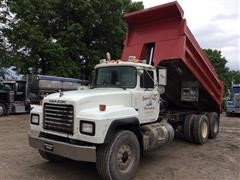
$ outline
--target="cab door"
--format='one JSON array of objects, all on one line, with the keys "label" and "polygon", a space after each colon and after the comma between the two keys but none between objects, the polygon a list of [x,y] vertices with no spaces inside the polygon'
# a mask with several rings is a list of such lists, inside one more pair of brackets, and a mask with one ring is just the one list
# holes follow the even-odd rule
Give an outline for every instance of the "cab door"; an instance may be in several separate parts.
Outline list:
[{"label": "cab door", "polygon": [[140,87],[138,93],[138,105],[137,103],[139,115],[139,119],[141,122],[142,123],[147,123],[156,121],[158,119],[159,111],[159,94],[157,90],[156,82],[153,81],[156,80],[156,76],[155,71],[151,70],[144,70],[143,74],[140,77]]}]

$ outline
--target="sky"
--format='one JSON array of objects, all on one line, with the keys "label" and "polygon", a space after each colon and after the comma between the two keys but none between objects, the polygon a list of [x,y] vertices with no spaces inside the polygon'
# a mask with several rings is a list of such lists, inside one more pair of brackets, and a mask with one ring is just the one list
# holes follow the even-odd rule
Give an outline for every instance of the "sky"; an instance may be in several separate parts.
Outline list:
[{"label": "sky", "polygon": [[[202,48],[207,48],[216,49],[221,51],[223,56],[228,60],[227,66],[234,70],[240,70],[240,0],[177,0],[180,5],[184,11],[184,17],[187,21],[188,26],[194,35],[198,42]],[[163,4],[165,3],[172,2],[172,0],[132,0],[135,1],[143,1],[145,9],[147,8]]]}]

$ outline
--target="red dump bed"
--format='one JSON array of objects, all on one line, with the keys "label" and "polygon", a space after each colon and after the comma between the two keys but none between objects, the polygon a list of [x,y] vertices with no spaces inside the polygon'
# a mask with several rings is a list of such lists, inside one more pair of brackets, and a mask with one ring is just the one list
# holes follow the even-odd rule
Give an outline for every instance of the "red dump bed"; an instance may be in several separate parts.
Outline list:
[{"label": "red dump bed", "polygon": [[154,43],[155,47],[153,58],[155,67],[157,66],[163,61],[175,59],[176,60],[182,61],[204,88],[210,97],[214,100],[217,105],[219,110],[221,111],[221,107],[223,92],[223,83],[218,77],[214,69],[209,60],[199,45],[189,29],[183,16],[183,10],[177,2],[169,3],[127,14],[124,18],[128,25],[128,33],[124,43],[124,48],[122,56],[122,59],[126,59],[130,56],[135,56],[139,59],[143,58],[142,56],[145,44]]}]

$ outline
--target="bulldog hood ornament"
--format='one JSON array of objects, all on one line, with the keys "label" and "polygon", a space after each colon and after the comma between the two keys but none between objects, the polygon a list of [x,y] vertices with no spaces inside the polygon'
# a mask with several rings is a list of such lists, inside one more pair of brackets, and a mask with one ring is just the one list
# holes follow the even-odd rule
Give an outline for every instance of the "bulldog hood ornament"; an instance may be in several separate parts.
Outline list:
[{"label": "bulldog hood ornament", "polygon": [[62,97],[64,94],[61,89],[60,91],[59,89],[59,97]]}]

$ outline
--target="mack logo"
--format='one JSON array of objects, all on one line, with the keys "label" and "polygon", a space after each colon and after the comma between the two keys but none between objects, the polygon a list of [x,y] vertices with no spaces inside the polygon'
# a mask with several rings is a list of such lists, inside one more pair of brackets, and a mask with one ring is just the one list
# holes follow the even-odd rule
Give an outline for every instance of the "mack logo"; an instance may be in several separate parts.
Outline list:
[{"label": "mack logo", "polygon": [[63,100],[49,100],[49,102],[54,103],[62,103],[63,104],[67,102]]}]

